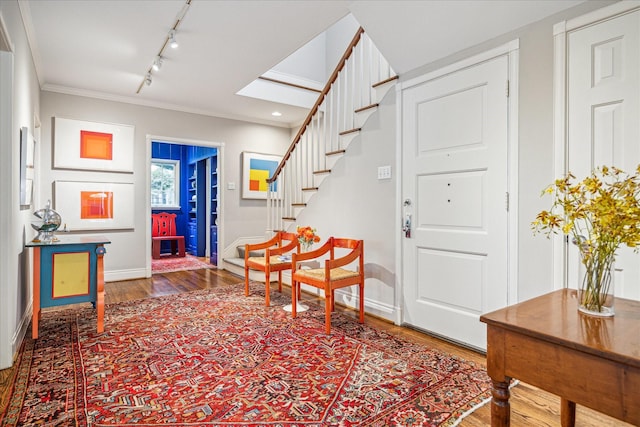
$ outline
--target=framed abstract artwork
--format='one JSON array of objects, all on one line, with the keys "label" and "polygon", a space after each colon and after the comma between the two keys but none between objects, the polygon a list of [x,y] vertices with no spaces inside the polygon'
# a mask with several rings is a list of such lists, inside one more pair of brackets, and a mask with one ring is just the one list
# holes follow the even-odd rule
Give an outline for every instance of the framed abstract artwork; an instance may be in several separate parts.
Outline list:
[{"label": "framed abstract artwork", "polygon": [[35,150],[35,139],[27,127],[21,127],[20,134],[20,146],[21,150],[20,155],[20,203],[21,207],[28,208],[32,203],[35,160],[34,162]]},{"label": "framed abstract artwork", "polygon": [[[282,159],[281,156],[248,152],[242,152],[242,198],[249,199],[267,199],[267,194],[268,186],[267,179],[272,177]],[[277,191],[276,186],[272,189]],[[274,186],[278,183],[273,183]]]},{"label": "framed abstract artwork", "polygon": [[133,158],[134,126],[84,121],[55,117],[54,122],[54,140],[53,167],[60,169],[93,170],[101,171],[133,173]]},{"label": "framed abstract artwork", "polygon": [[67,181],[54,181],[54,209],[62,216],[62,225],[70,231],[102,230],[113,229],[134,229],[134,183],[87,182]]}]

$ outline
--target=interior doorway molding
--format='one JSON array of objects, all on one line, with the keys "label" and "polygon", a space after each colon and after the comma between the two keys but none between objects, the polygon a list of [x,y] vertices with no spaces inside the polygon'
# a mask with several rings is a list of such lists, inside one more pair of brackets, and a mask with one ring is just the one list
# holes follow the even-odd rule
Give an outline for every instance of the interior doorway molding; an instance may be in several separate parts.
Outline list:
[{"label": "interior doorway molding", "polygon": [[13,189],[13,167],[12,163],[13,155],[13,102],[13,53],[14,49],[2,14],[0,12],[0,180],[3,184],[0,188],[0,199],[11,203],[0,203],[0,218],[4,219],[0,223],[0,241],[4,242],[0,247],[0,283],[4,284],[0,288],[0,369],[10,368],[13,363],[13,355],[17,340],[11,328],[16,324],[12,319],[16,316],[16,299],[17,268],[10,264],[18,259],[12,255],[15,249],[12,226],[16,223],[12,220],[14,216]]},{"label": "interior doorway molding", "polygon": [[[217,142],[184,138],[171,137],[154,135],[146,135],[146,176],[148,181],[151,173],[151,168],[152,152],[151,147],[153,141],[160,142],[183,145],[200,146],[218,149],[218,183],[224,182],[224,142]],[[145,242],[151,242],[151,186],[147,184],[145,189],[146,211],[148,215],[145,216]],[[220,230],[224,230],[225,208],[224,210],[225,197],[220,197],[218,204],[218,226]],[[145,245],[145,263],[146,277],[151,277],[152,273],[151,266],[151,244]],[[218,248],[224,248],[224,232],[218,234]],[[218,269],[222,269],[222,263],[219,263]]]},{"label": "interior doorway molding", "polygon": [[[614,17],[640,9],[640,1],[634,0],[628,1],[621,1],[572,19],[559,22],[553,26],[554,48],[554,60],[553,93],[554,105],[553,128],[554,162],[554,176],[558,177],[563,176],[568,172],[568,157],[567,153],[568,145],[567,112],[568,92],[568,33],[610,19]],[[568,288],[568,240],[562,235],[554,235],[552,239],[553,284],[555,289]]]}]

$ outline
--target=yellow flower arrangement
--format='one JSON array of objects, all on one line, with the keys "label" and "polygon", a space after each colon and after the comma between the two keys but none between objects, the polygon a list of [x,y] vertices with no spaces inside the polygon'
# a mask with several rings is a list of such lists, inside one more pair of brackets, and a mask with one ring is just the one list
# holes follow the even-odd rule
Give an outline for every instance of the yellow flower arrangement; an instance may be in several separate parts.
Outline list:
[{"label": "yellow flower arrangement", "polygon": [[575,182],[575,177],[570,173],[545,189],[543,195],[554,195],[555,198],[550,211],[545,210],[540,212],[532,224],[534,232],[542,232],[549,236],[560,231],[566,235],[571,235],[573,243],[579,247],[581,258],[585,273],[580,291],[581,306],[591,311],[602,312],[612,279],[611,274],[616,250],[623,244],[636,250],[640,242],[640,165],[638,165],[634,175],[630,175],[615,167],[601,166],[580,182]]},{"label": "yellow flower arrangement", "polygon": [[297,226],[297,237],[300,244],[304,250],[308,250],[313,243],[320,242],[321,238],[316,234],[316,229],[309,226]]}]

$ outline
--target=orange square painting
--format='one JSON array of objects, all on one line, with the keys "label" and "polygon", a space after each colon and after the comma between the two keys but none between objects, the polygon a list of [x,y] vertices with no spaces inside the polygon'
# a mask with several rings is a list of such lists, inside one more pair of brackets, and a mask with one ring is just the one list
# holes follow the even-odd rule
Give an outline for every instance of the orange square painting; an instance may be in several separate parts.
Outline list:
[{"label": "orange square painting", "polygon": [[113,135],[109,133],[105,133],[82,130],[80,132],[80,158],[107,160],[112,160],[113,158],[112,150],[113,146]]},{"label": "orange square painting", "polygon": [[81,191],[80,202],[81,200],[81,210],[80,219],[113,219],[113,192],[107,192]]}]

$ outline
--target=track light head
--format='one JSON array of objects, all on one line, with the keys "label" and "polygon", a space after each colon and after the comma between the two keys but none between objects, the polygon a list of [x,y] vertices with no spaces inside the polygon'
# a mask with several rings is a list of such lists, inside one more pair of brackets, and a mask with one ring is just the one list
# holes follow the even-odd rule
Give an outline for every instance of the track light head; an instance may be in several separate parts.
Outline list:
[{"label": "track light head", "polygon": [[152,81],[151,73],[147,73],[145,77],[144,83],[148,86],[151,85]]},{"label": "track light head", "polygon": [[157,56],[154,61],[152,67],[153,70],[155,71],[159,71],[162,66],[163,62],[163,58],[161,56]]},{"label": "track light head", "polygon": [[169,43],[170,47],[174,49],[178,48],[178,43],[175,38],[175,30],[171,30],[169,34]]}]

